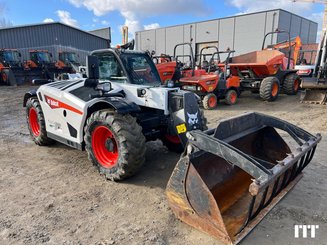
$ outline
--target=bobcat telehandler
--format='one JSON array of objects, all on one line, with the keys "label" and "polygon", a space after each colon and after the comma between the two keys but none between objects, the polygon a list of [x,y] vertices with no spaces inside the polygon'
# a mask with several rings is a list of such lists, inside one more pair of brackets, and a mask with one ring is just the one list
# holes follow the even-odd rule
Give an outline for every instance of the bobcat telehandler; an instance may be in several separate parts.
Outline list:
[{"label": "bobcat telehandler", "polygon": [[302,103],[327,104],[327,61],[327,42],[326,31],[322,34],[322,38],[319,44],[317,52],[314,66],[313,71],[311,77],[302,77],[301,89],[302,88],[306,90],[301,94],[300,100]]},{"label": "bobcat telehandler", "polygon": [[[71,147],[87,151],[89,159],[110,180],[121,180],[134,174],[145,161],[145,140],[162,139],[170,150],[185,150],[172,174],[167,187],[168,202],[177,217],[191,225],[214,236],[224,242],[230,244],[239,242],[288,191],[301,178],[301,172],[311,160],[321,135],[314,136],[298,127],[278,119],[256,113],[247,114],[221,122],[216,129],[206,130],[206,122],[198,106],[199,100],[195,94],[174,88],[168,88],[161,85],[160,77],[151,58],[147,53],[128,50],[123,46],[119,49],[112,48],[95,51],[87,59],[88,78],[75,81],[60,81],[44,84],[36,90],[26,93],[24,99],[27,115],[28,128],[35,143],[39,145],[46,145],[59,141]],[[298,146],[293,152],[275,129],[285,130]]]}]

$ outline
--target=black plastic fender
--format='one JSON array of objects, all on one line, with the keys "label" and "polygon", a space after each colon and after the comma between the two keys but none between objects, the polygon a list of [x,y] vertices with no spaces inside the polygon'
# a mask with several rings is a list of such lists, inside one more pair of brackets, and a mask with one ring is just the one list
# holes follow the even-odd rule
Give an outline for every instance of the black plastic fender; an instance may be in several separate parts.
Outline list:
[{"label": "black plastic fender", "polygon": [[140,107],[136,104],[134,102],[130,102],[125,99],[126,98],[120,97],[109,97],[105,98],[102,98],[97,101],[88,108],[88,116],[92,113],[98,110],[107,108],[111,108],[115,110],[117,112],[121,114],[128,114],[137,112],[141,111]]},{"label": "black plastic fender", "polygon": [[25,93],[23,103],[23,107],[26,107],[27,100],[32,97],[37,97],[37,89],[33,89],[33,90],[28,91],[30,92]]}]

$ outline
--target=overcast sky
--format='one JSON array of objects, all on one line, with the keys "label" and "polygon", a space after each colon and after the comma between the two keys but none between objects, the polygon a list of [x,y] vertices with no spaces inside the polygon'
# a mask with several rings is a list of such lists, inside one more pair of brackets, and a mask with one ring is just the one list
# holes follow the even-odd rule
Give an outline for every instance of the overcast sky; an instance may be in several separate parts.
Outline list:
[{"label": "overcast sky", "polygon": [[[318,4],[298,2],[294,2],[291,0],[275,0],[271,1],[267,0],[196,0],[32,0],[28,1],[14,0],[0,0],[0,25],[11,23],[14,25],[22,25],[46,22],[58,21],[86,30],[90,30],[112,26],[112,37],[114,45],[121,42],[121,34],[120,29],[122,25],[128,25],[131,37],[138,30],[148,29],[192,22],[230,16],[242,13],[248,13],[263,10],[281,8],[308,18],[321,24],[324,7],[323,4]],[[319,25],[318,30],[322,29]]]}]

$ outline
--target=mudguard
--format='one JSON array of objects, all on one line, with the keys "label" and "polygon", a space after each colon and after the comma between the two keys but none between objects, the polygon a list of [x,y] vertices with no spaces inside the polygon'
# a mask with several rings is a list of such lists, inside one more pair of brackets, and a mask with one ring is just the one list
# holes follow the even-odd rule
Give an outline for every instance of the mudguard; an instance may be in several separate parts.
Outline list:
[{"label": "mudguard", "polygon": [[121,114],[127,114],[141,111],[140,107],[136,104],[134,102],[130,102],[125,99],[126,98],[120,97],[108,97],[106,98],[102,98],[98,100],[93,104],[89,107],[88,111],[93,111],[92,108],[96,108],[101,104],[105,103],[108,104],[108,107],[112,108],[116,111]]},{"label": "mudguard", "polygon": [[25,93],[23,101],[23,107],[26,107],[27,100],[32,97],[37,97],[37,89],[33,89],[33,90],[28,91],[30,92]]}]

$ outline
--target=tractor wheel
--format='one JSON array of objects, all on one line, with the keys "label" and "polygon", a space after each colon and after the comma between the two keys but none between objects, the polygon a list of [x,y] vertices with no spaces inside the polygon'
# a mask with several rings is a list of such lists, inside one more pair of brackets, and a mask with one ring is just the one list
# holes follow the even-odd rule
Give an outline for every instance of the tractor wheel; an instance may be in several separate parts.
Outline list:
[{"label": "tractor wheel", "polygon": [[51,139],[47,137],[44,114],[43,115],[42,109],[39,102],[37,98],[33,97],[29,98],[26,104],[26,115],[28,127],[31,136],[34,142],[38,145],[43,146],[50,145],[54,143],[54,140]]},{"label": "tractor wheel", "polygon": [[296,95],[299,89],[300,84],[301,80],[299,76],[295,73],[294,73],[287,75],[284,80],[283,85],[283,92],[288,95]]},{"label": "tractor wheel", "polygon": [[167,135],[169,134],[165,135],[161,138],[163,145],[167,147],[169,151],[170,151],[174,152],[179,153],[183,152],[184,148],[178,136],[172,135]]},{"label": "tractor wheel", "polygon": [[16,86],[17,85],[14,73],[13,72],[11,69],[6,69],[2,71],[1,76],[1,80],[4,85],[12,86]]},{"label": "tractor wheel", "polygon": [[145,161],[145,138],[142,132],[142,128],[137,123],[135,118],[130,115],[122,115],[109,110],[102,110],[93,113],[88,119],[84,129],[85,135],[84,137],[86,150],[89,158],[102,175],[103,173],[107,179],[116,181],[117,180],[122,180],[135,174]]},{"label": "tractor wheel", "polygon": [[225,103],[229,105],[233,105],[236,104],[238,96],[236,91],[232,89],[230,91],[229,89],[226,93],[225,98]]},{"label": "tractor wheel", "polygon": [[204,109],[212,110],[213,109],[217,106],[217,98],[215,94],[211,93],[210,93],[205,96],[204,95],[203,101],[203,105]]},{"label": "tractor wheel", "polygon": [[263,100],[268,101],[273,101],[277,99],[280,89],[280,84],[279,80],[275,77],[267,77],[263,79],[260,86],[260,96]]}]

